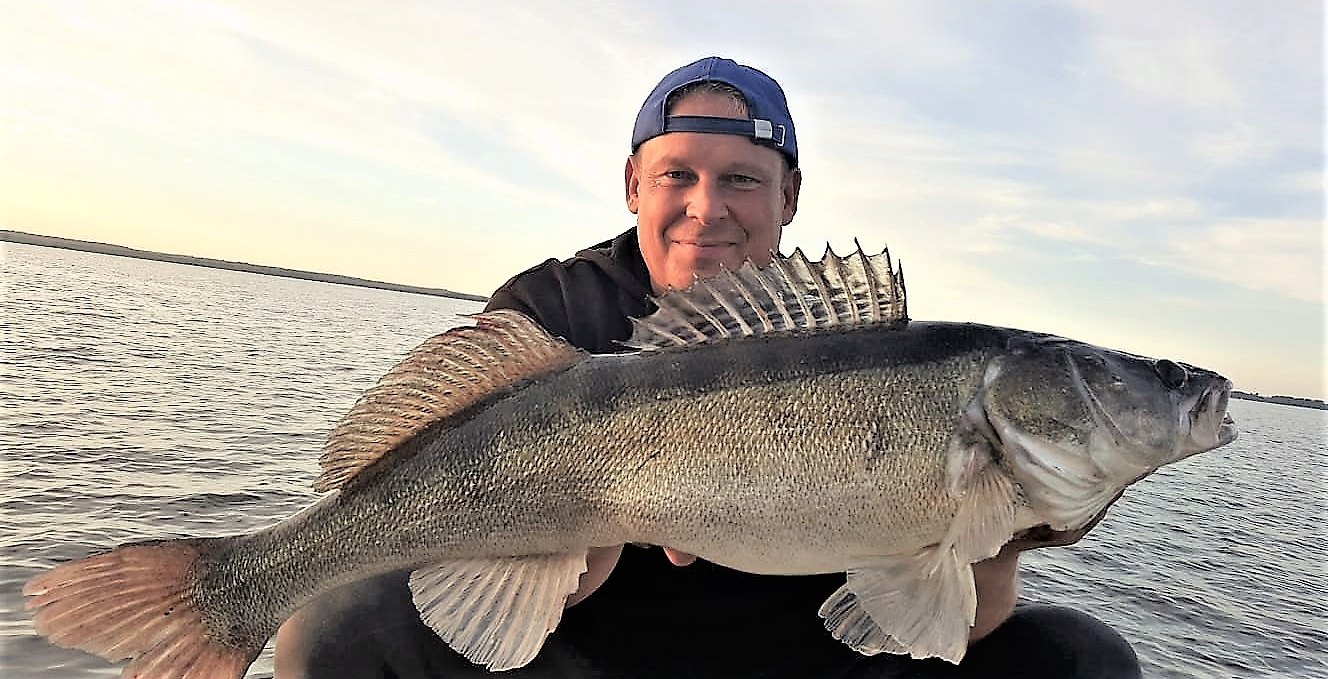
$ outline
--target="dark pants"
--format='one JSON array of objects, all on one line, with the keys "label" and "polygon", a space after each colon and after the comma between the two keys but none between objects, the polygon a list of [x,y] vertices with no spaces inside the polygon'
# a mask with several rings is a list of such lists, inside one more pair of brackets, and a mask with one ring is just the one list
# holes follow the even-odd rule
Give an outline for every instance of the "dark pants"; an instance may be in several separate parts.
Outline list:
[{"label": "dark pants", "polygon": [[[744,659],[745,648],[735,648],[731,658],[700,657],[684,646],[668,644],[669,629],[641,629],[648,650],[607,647],[553,633],[536,659],[527,667],[499,674],[490,673],[460,657],[418,619],[401,573],[340,589],[309,605],[296,616],[297,626],[283,633],[278,650],[278,679],[409,679],[467,677],[554,678],[641,677],[733,677],[859,679],[998,677],[1134,678],[1142,675],[1133,648],[1114,630],[1091,616],[1061,607],[1033,604],[1019,604],[1011,618],[989,635],[972,646],[959,666],[935,659],[919,661],[887,654],[865,657],[830,639],[828,633],[796,648],[768,649]],[[741,611],[709,612],[737,625],[743,624]],[[708,623],[722,635],[724,624]]]}]

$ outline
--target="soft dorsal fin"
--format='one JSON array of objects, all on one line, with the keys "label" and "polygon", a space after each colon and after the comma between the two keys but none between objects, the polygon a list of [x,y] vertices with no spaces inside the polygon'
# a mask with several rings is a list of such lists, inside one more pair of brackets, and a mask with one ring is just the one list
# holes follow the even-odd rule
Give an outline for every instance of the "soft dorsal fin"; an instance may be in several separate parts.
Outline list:
[{"label": "soft dorsal fin", "polygon": [[894,270],[888,249],[877,255],[865,256],[859,244],[855,252],[841,258],[828,247],[820,262],[810,262],[799,248],[790,256],[776,255],[767,267],[759,269],[749,260],[736,271],[725,271],[715,277],[697,280],[686,290],[669,291],[655,300],[659,311],[649,316],[633,320],[633,335],[623,344],[634,349],[654,350],[691,345],[733,337],[755,336],[796,330],[874,324],[905,325],[908,320],[903,274]]},{"label": "soft dorsal fin", "polygon": [[535,322],[517,311],[500,310],[473,315],[475,325],[455,328],[428,339],[383,376],[375,386],[367,390],[330,434],[319,462],[323,471],[314,488],[325,492],[341,488],[349,479],[428,427],[488,397],[535,378],[564,370],[582,359],[586,354],[567,343],[552,337]]}]

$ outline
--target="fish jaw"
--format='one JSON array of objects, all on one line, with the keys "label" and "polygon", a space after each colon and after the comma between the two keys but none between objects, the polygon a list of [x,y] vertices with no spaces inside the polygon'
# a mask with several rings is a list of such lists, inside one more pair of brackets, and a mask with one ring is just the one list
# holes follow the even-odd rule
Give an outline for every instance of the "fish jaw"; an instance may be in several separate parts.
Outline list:
[{"label": "fish jaw", "polygon": [[1159,468],[1189,456],[1225,445],[1236,438],[1235,426],[1226,411],[1231,384],[1225,377],[1201,368],[1119,352],[1048,335],[1026,334],[1012,338],[1007,353],[993,360],[984,379],[982,400],[985,417],[998,436],[1004,457],[1038,515],[1056,531],[1081,528],[1107,508],[1121,490]]},{"label": "fish jaw", "polygon": [[1224,446],[1238,439],[1238,432],[1235,423],[1228,410],[1230,395],[1233,385],[1228,379],[1214,380],[1214,384],[1187,402],[1188,407],[1183,415],[1187,422],[1189,436],[1182,444],[1178,460]]}]

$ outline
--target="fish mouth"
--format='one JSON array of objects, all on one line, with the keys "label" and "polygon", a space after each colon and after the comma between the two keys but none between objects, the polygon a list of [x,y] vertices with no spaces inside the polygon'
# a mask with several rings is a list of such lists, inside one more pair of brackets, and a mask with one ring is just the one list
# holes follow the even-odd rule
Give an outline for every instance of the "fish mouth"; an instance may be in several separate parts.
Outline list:
[{"label": "fish mouth", "polygon": [[1222,379],[1204,390],[1196,399],[1187,416],[1190,432],[1190,439],[1187,453],[1192,454],[1218,448],[1234,441],[1238,436],[1238,431],[1228,409],[1230,395],[1233,385],[1229,380]]},{"label": "fish mouth", "polygon": [[[1198,392],[1180,398],[1176,401],[1178,436],[1166,464],[1221,447],[1235,440],[1238,434],[1234,420],[1227,411],[1232,385],[1230,380],[1205,370],[1205,375],[1190,375],[1191,383]],[[1112,446],[1120,451],[1129,451],[1140,460],[1147,460],[1150,456],[1147,446],[1139,446],[1113,418],[1109,409],[1101,402],[1072,359],[1066,356],[1066,364],[1074,378],[1074,383],[1099,430],[1110,439]],[[1205,386],[1199,380],[1208,381]]]}]

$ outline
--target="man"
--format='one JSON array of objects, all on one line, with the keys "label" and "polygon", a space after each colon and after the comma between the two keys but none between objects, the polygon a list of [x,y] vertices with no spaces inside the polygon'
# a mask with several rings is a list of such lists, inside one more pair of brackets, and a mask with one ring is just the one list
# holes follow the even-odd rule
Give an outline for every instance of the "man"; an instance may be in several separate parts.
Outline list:
[{"label": "man", "polygon": [[[631,546],[595,550],[560,626],[535,662],[511,676],[991,677],[1028,676],[1137,677],[1141,674],[1132,648],[1112,630],[1089,616],[1054,607],[1016,606],[1018,553],[1031,548],[1074,543],[1087,529],[1068,533],[1032,531],[1015,539],[994,558],[973,565],[979,600],[969,653],[960,666],[888,655],[863,657],[830,637],[815,614],[821,604],[843,581],[843,574],[796,577],[752,575],[726,569],[673,550]],[[625,174],[626,206],[638,216],[636,228],[562,262],[552,260],[516,276],[494,294],[487,309],[519,309],[559,336],[590,352],[613,352],[630,334],[630,319],[653,311],[649,297],[750,260],[766,265],[796,212],[801,180],[795,131],[781,87],[763,72],[712,56],[669,73],[648,97],[637,118]],[[417,620],[402,573],[338,591],[299,612],[278,634],[278,677],[366,677],[481,676]]]}]

